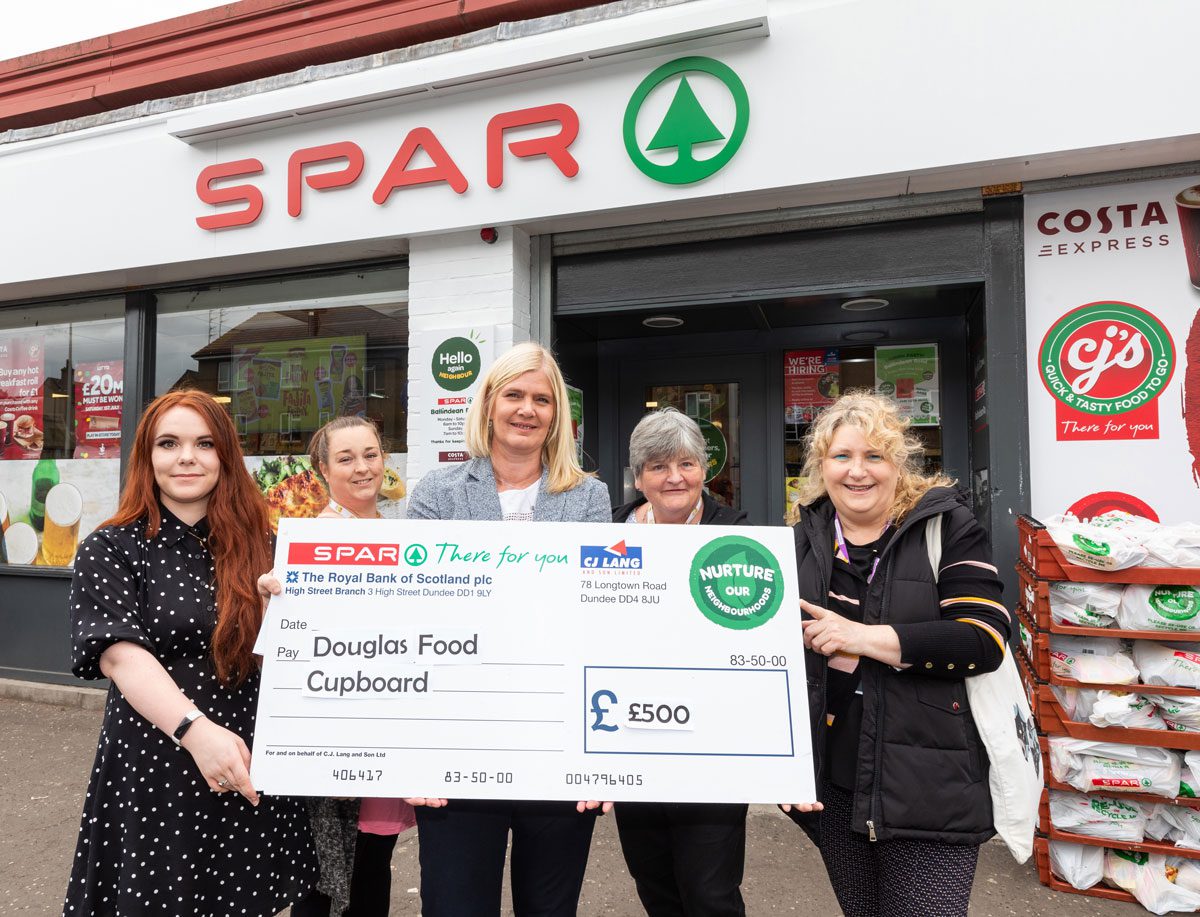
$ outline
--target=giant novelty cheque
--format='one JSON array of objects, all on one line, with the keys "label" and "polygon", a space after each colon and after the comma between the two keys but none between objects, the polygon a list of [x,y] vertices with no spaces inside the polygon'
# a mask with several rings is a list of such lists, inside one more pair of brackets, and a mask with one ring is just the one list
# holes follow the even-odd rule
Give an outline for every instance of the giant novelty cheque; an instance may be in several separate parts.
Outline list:
[{"label": "giant novelty cheque", "polygon": [[266,793],[307,795],[756,802],[794,802],[814,799],[801,622],[789,528],[696,526],[619,527],[591,524],[286,519],[280,525],[275,568],[285,593],[271,600],[256,649],[264,659],[252,768],[253,786]]}]

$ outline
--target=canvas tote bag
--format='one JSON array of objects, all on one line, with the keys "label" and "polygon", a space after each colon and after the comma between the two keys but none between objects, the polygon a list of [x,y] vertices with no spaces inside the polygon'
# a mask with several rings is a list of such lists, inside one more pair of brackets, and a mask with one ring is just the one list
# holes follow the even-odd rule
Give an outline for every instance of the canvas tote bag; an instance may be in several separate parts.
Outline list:
[{"label": "canvas tote bag", "polygon": [[[1043,788],[1042,761],[1035,723],[1011,650],[1006,647],[1002,664],[996,671],[966,678],[965,683],[972,716],[988,755],[990,763],[989,784],[994,816],[994,827],[1018,863],[1025,863],[1032,853],[1040,799]],[[942,552],[942,514],[930,518],[926,524],[926,545],[935,583],[938,579]]]}]

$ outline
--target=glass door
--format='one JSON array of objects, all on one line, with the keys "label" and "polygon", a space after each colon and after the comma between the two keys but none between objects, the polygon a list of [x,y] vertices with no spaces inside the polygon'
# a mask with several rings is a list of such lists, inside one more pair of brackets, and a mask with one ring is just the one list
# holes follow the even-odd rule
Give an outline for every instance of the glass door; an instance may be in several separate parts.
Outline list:
[{"label": "glass door", "polygon": [[628,439],[635,425],[647,413],[670,405],[696,420],[705,438],[707,458],[706,485],[710,494],[723,504],[748,511],[754,524],[768,524],[779,519],[767,517],[766,362],[760,355],[745,355],[662,359],[627,359],[621,373],[620,434],[621,487],[617,496],[623,502],[634,499],[633,474],[628,465]]}]

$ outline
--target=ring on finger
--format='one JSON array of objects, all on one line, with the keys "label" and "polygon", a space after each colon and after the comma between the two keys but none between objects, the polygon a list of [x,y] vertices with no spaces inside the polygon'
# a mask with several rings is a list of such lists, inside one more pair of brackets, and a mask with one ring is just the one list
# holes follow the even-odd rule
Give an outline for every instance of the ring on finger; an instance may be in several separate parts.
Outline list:
[{"label": "ring on finger", "polygon": [[216,782],[219,788],[226,788],[229,784],[229,780],[226,778],[222,778]]}]

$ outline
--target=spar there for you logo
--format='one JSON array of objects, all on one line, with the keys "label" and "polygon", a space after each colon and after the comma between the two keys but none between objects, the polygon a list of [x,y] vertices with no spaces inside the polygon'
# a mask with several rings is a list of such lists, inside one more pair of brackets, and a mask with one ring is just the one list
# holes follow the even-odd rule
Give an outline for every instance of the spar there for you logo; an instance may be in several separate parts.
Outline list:
[{"label": "spar there for you logo", "polygon": [[1064,314],[1047,332],[1039,350],[1039,373],[1045,388],[1056,399],[1056,436],[1058,440],[1158,439],[1157,400],[1170,382],[1176,362],[1175,347],[1169,331],[1155,315],[1133,304],[1116,301],[1088,303]]},{"label": "spar there for you logo", "polygon": [[700,611],[713,622],[730,629],[751,629],[766,623],[775,615],[781,604],[783,589],[782,571],[774,555],[757,541],[743,536],[724,536],[708,543],[697,552],[691,565],[689,581],[693,598]]},{"label": "spar there for you logo", "polygon": [[627,104],[623,124],[623,138],[628,155],[635,166],[653,180],[667,184],[690,184],[709,177],[727,165],[741,146],[749,125],[749,98],[743,82],[734,70],[724,63],[707,57],[693,56],[678,59],[658,67],[639,84]]}]

